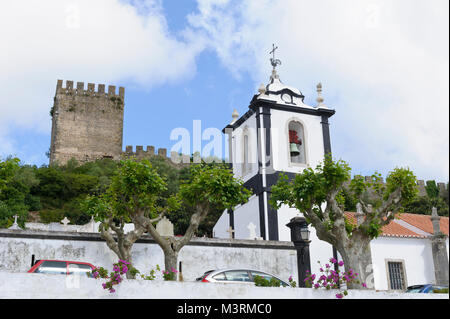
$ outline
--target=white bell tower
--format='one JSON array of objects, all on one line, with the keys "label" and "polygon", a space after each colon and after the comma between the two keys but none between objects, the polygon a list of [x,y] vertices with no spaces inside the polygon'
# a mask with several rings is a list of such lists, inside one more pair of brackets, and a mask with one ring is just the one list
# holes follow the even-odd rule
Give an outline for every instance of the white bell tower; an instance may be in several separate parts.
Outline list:
[{"label": "white bell tower", "polygon": [[288,207],[282,207],[277,211],[268,204],[272,185],[276,184],[280,173],[284,172],[291,178],[307,167],[314,167],[322,162],[326,153],[331,153],[331,146],[328,119],[335,114],[334,110],[328,108],[323,102],[321,83],[317,85],[318,98],[316,107],[304,104],[304,95],[297,89],[286,85],[282,83],[276,69],[277,65],[282,64],[280,60],[275,59],[275,46],[270,60],[273,68],[268,85],[261,84],[257,94],[251,100],[248,111],[240,117],[235,110],[233,114],[233,121],[222,130],[228,135],[230,152],[229,157],[232,164],[235,177],[243,180],[245,187],[252,190],[254,194],[246,204],[235,207],[233,211],[225,211],[213,229],[216,237],[230,237],[226,231],[230,226],[234,231],[234,238],[249,239],[249,232],[247,226],[251,223],[256,226],[257,236],[267,240],[290,240],[290,230],[286,225],[292,217],[298,215],[297,211]]}]

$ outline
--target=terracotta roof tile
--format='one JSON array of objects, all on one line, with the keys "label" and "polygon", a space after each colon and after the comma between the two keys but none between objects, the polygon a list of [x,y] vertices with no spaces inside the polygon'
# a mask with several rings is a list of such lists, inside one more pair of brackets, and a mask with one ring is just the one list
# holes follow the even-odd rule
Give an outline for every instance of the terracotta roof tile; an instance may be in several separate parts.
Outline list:
[{"label": "terracotta roof tile", "polygon": [[[398,218],[407,223],[425,232],[432,234],[433,230],[430,215],[425,215],[405,213],[398,215],[397,219]],[[381,236],[394,237],[404,237],[423,238],[427,238],[423,234],[419,234],[409,229],[398,224],[394,220],[387,225],[382,228],[382,232]],[[449,217],[441,217],[440,223],[441,231],[447,235],[449,235]],[[356,225],[356,220],[354,212],[345,212],[345,215],[349,222]]]},{"label": "terracotta roof tile", "polygon": [[[430,215],[424,215],[416,214],[404,213],[397,216],[402,220],[428,233],[433,234],[433,228]],[[444,234],[449,235],[449,217],[441,217],[440,222],[440,229]]]}]

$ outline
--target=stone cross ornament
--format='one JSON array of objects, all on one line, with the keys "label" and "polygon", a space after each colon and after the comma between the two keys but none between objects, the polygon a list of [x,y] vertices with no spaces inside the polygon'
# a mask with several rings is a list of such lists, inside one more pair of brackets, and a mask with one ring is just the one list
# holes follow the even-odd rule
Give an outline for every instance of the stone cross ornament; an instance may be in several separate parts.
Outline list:
[{"label": "stone cross ornament", "polygon": [[227,232],[228,232],[230,237],[230,239],[234,238],[233,233],[235,232],[231,226],[227,229],[226,233]]},{"label": "stone cross ornament", "polygon": [[14,221],[13,225],[7,229],[19,230],[21,229],[18,224],[17,222],[17,218],[19,217],[17,214],[13,216],[15,220]]}]

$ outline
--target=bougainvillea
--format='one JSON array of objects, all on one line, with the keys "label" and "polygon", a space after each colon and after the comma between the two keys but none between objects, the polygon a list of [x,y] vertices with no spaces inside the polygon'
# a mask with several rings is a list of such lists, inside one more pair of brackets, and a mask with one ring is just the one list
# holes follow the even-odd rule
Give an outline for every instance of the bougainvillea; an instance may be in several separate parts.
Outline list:
[{"label": "bougainvillea", "polygon": [[[317,289],[325,289],[329,290],[333,289],[337,289],[340,291],[335,295],[337,299],[341,299],[348,294],[347,289],[341,290],[342,286],[345,285],[346,286],[352,283],[360,283],[358,276],[359,274],[350,269],[346,272],[342,272],[339,270],[333,270],[331,264],[337,264],[341,267],[344,266],[344,262],[336,260],[335,258],[330,258],[330,263],[325,264],[325,266],[320,265],[320,269],[321,275],[312,274],[307,271],[306,273],[305,286]],[[367,287],[365,283],[360,284],[365,288]],[[320,260],[318,263],[320,264]]]},{"label": "bougainvillea", "polygon": [[162,270],[162,273],[164,280],[168,281],[172,281],[175,280],[176,276],[176,274],[179,272],[174,268],[172,267],[168,270]]},{"label": "bougainvillea", "polygon": [[111,294],[115,292],[114,286],[120,284],[123,280],[122,276],[126,274],[130,269],[127,267],[131,264],[124,260],[119,260],[117,263],[113,264],[113,271],[108,276],[108,271],[102,267],[95,267],[91,272],[93,277],[96,279],[102,278],[103,279],[107,279],[109,280],[102,284],[103,289],[108,289]]}]

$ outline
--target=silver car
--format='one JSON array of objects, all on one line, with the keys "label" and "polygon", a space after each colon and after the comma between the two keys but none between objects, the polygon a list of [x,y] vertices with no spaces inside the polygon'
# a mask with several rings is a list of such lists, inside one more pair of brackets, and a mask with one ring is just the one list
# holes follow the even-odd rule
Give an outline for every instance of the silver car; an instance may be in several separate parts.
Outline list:
[{"label": "silver car", "polygon": [[206,272],[200,277],[196,278],[196,281],[215,283],[254,283],[254,276],[259,276],[270,281],[273,278],[280,282],[280,286],[285,287],[290,287],[290,284],[273,275],[261,271],[246,269],[222,269],[218,270],[211,270]]}]

